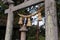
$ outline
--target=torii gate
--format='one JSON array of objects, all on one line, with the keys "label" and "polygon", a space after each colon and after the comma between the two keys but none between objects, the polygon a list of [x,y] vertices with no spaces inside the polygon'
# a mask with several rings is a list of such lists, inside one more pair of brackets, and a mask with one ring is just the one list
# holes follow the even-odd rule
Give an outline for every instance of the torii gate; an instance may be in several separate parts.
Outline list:
[{"label": "torii gate", "polygon": [[[45,11],[46,21],[46,38],[44,39],[49,40],[58,40],[58,36],[57,25],[57,19],[56,21],[57,18],[56,13],[56,9],[55,0],[45,0]],[[15,11],[19,9],[27,7],[41,2],[42,1],[44,1],[44,0],[30,0],[16,6],[13,6],[13,1],[12,0],[8,0],[9,5],[9,9],[5,10],[5,13],[9,13],[8,14],[7,27],[6,31],[5,40],[11,40],[12,29],[13,25],[13,11]],[[28,3],[29,3],[29,4],[28,5]],[[24,40],[25,40],[25,39],[24,38]]]}]

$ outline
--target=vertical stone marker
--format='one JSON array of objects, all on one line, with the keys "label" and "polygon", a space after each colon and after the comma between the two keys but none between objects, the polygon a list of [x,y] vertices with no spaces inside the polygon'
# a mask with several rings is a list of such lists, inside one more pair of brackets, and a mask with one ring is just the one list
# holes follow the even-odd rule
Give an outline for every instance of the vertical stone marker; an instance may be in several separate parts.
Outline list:
[{"label": "vertical stone marker", "polygon": [[5,40],[11,40],[12,36],[12,32],[13,26],[13,11],[12,13],[11,8],[13,7],[13,3],[12,5],[13,1],[10,0],[6,1],[9,3],[9,9],[10,9],[8,13],[7,24],[5,37]]},{"label": "vertical stone marker", "polygon": [[45,0],[45,11],[46,23],[46,40],[58,40],[58,34],[57,21],[57,17],[56,8],[56,4],[55,0]]}]

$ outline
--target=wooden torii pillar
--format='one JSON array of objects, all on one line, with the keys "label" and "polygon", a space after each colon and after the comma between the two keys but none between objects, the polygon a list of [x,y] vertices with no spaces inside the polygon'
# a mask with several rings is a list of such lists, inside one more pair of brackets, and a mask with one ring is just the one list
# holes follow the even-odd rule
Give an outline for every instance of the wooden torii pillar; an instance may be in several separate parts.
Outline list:
[{"label": "wooden torii pillar", "polygon": [[46,35],[44,36],[46,36],[45,40],[58,40],[58,32],[57,23],[57,19],[56,8],[56,4],[55,0],[45,0],[45,13],[46,23],[45,27],[46,25]]},{"label": "wooden torii pillar", "polygon": [[7,0],[7,1],[9,5],[9,9],[10,9],[8,13],[7,22],[6,29],[5,40],[11,40],[12,36],[13,24],[13,11],[12,13],[11,9],[13,6],[13,1],[11,0]]}]

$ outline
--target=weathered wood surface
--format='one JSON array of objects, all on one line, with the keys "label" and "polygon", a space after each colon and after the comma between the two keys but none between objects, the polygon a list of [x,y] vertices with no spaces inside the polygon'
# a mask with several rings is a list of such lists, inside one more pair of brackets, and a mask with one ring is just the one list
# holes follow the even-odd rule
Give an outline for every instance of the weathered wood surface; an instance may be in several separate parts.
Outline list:
[{"label": "weathered wood surface", "polygon": [[[11,11],[15,11],[26,7],[39,3],[45,0],[30,0],[28,1],[23,3],[13,7],[11,7]],[[8,13],[10,9],[6,9],[8,10],[5,10],[5,13]]]},{"label": "weathered wood surface", "polygon": [[26,40],[26,33],[27,29],[25,25],[23,25],[20,29],[21,33],[20,37],[21,36],[20,40]]},{"label": "weathered wood surface", "polygon": [[57,16],[56,9],[56,5],[55,0],[45,0],[45,11],[46,23],[46,36],[45,34],[46,38],[44,39],[49,40],[58,40],[58,34],[57,21]]},{"label": "weathered wood surface", "polygon": [[11,7],[13,7],[13,4],[10,4],[9,7],[10,11],[8,13],[7,24],[5,37],[5,40],[11,40],[12,39],[12,35],[13,25],[13,12],[11,11]]}]

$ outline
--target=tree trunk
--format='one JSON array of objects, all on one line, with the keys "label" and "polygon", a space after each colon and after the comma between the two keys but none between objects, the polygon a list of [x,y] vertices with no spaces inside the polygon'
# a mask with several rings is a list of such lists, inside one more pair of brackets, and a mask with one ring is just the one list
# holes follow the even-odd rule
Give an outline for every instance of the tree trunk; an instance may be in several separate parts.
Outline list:
[{"label": "tree trunk", "polygon": [[[12,35],[13,23],[13,11],[12,13],[11,9],[8,14],[7,25],[6,31],[5,40],[11,40]],[[10,10],[11,8],[12,7],[13,7],[12,3],[11,5],[9,5]]]},{"label": "tree trunk", "polygon": [[45,0],[45,12],[46,22],[46,26],[45,24],[46,28],[46,40],[58,40],[58,33],[57,22],[57,18],[56,9],[56,5],[55,0]]}]

